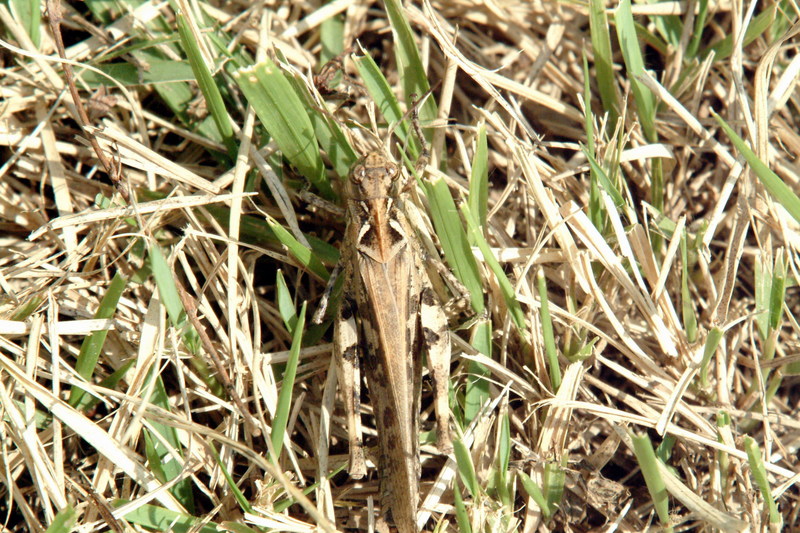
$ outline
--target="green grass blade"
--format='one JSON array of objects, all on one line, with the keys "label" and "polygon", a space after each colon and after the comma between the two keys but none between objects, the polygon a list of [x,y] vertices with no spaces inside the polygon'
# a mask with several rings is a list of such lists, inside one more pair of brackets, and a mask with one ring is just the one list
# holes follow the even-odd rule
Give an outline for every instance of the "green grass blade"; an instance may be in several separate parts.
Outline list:
[{"label": "green grass blade", "polygon": [[508,475],[509,471],[511,451],[512,447],[510,425],[509,417],[506,412],[500,419],[500,436],[497,456],[498,458],[498,468],[501,473],[501,478],[504,480],[508,480]]},{"label": "green grass blade", "polygon": [[[212,521],[207,522],[199,518],[187,514],[174,511],[158,506],[150,504],[144,504],[125,514],[123,518],[129,522],[154,531],[167,531],[179,533],[219,533],[218,525]],[[113,503],[118,507],[129,502],[122,500],[118,500]]]},{"label": "green grass blade", "polygon": [[[148,449],[148,460],[151,470],[155,473],[160,473],[162,482],[168,482],[176,479],[183,475],[184,463],[175,459],[183,456],[180,439],[175,428],[156,419],[151,419],[148,426],[162,438],[153,437],[149,428],[145,428],[144,432]],[[170,413],[172,409],[164,383],[160,376],[151,371],[148,379],[156,380],[151,388],[147,383],[144,388],[153,391],[147,399],[152,404]],[[173,485],[169,490],[190,514],[195,510],[191,478],[184,477]]]},{"label": "green grass blade", "polygon": [[357,154],[350,145],[348,139],[337,122],[331,115],[323,113],[314,103],[303,82],[295,77],[288,76],[287,79],[303,104],[311,123],[318,143],[322,151],[326,153],[333,166],[334,170],[339,177],[346,178],[350,169],[357,159]]},{"label": "green grass blade", "polygon": [[[407,102],[411,101],[412,95],[422,97],[430,88],[420,57],[412,31],[401,2],[397,0],[385,0],[384,3],[394,35],[395,45],[394,49],[398,70],[403,84],[404,94]],[[432,121],[437,117],[437,108],[433,98],[428,98],[419,110],[419,114],[423,124]]]},{"label": "green grass blade", "polygon": [[357,162],[358,156],[355,150],[351,147],[347,138],[337,123],[324,116],[317,113],[310,115],[319,144],[330,160],[337,175],[342,179],[346,179],[352,166]]},{"label": "green grass blade", "polygon": [[539,269],[537,273],[537,281],[540,304],[540,317],[542,325],[542,335],[548,367],[552,389],[554,393],[558,391],[560,387],[562,378],[560,368],[558,361],[558,352],[556,348],[552,319],[549,310],[549,299],[546,279],[543,270]]},{"label": "green grass blade", "polygon": [[149,246],[148,255],[150,266],[158,288],[162,305],[166,308],[168,317],[172,326],[180,330],[184,330],[184,339],[193,354],[199,352],[199,338],[193,327],[187,323],[187,318],[170,268],[160,248],[156,243]]},{"label": "green grass blade", "polygon": [[388,124],[397,124],[394,132],[404,145],[408,146],[410,140],[411,157],[416,157],[419,152],[418,142],[410,132],[409,125],[405,122],[400,122],[404,114],[394,92],[379,67],[369,55],[355,57],[354,62],[363,83],[381,115]]},{"label": "green grass blade", "polygon": [[[644,74],[644,63],[639,42],[639,35],[647,36],[651,35],[645,27],[638,31],[633,19],[630,0],[622,0],[616,12],[615,19],[619,43],[627,70],[632,90],[637,107],[637,114],[644,136],[649,142],[654,143],[658,141],[658,136],[655,123],[656,106],[654,94],[639,80]],[[663,212],[663,165],[661,159],[655,158],[651,164],[651,175],[650,202],[658,212]],[[657,253],[661,247],[661,237],[654,232],[651,237],[653,241],[653,248]]]},{"label": "green grass blade", "polygon": [[30,317],[39,307],[43,303],[46,298],[42,296],[34,297],[23,303],[16,309],[12,315],[11,320],[18,321],[23,321]]},{"label": "green grass blade", "polygon": [[525,320],[525,316],[517,299],[515,291],[507,277],[502,267],[497,260],[479,228],[477,222],[474,218],[469,208],[466,204],[462,204],[461,209],[463,215],[466,222],[471,242],[479,248],[484,258],[484,261],[494,274],[499,286],[510,315],[514,324],[520,333],[524,336]]},{"label": "green grass blade", "polygon": [[458,479],[454,479],[454,504],[456,515],[456,521],[458,525],[458,531],[461,533],[471,533],[472,530],[468,514],[461,495],[461,491],[459,486]]},{"label": "green grass blade", "polygon": [[549,462],[545,465],[544,476],[544,489],[543,493],[549,509],[557,509],[562,500],[566,476],[566,469],[567,461],[566,457],[562,460],[563,464],[558,464],[554,462]]},{"label": "green grass blade", "polygon": [[[132,359],[125,363],[118,369],[104,379],[100,381],[100,386],[107,389],[115,389],[119,383],[125,376],[128,370],[135,364],[136,360]],[[76,410],[87,411],[100,402],[100,399],[90,395],[84,394],[81,400],[74,406]]]},{"label": "green grass blade", "polygon": [[644,64],[632,14],[630,0],[622,0],[616,12],[615,21],[620,46],[637,106],[638,116],[644,133],[649,142],[657,142],[657,137],[655,122],[655,101],[653,93],[638,79],[644,72]]},{"label": "green grass blade", "polygon": [[[677,439],[671,435],[665,435],[660,444],[656,447],[655,452],[656,457],[664,464],[668,463],[672,456]],[[667,467],[670,468],[674,470],[672,467]]]},{"label": "green grass blade", "polygon": [[524,472],[520,470],[518,473],[524,489],[528,495],[537,505],[546,519],[550,518],[553,512],[546,500],[542,491],[536,483]]},{"label": "green grass blade", "polygon": [[143,433],[145,444],[145,457],[147,458],[148,466],[153,474],[161,483],[165,483],[168,478],[160,462],[160,457],[155,448],[154,438],[151,431],[146,428],[144,428]]},{"label": "green grass blade", "polygon": [[[728,452],[723,449],[717,449],[716,456],[717,467],[720,474],[720,487],[727,487],[729,483],[730,467],[730,456]],[[716,415],[717,437],[717,442],[721,443],[725,443],[724,433],[731,434],[731,419],[730,414],[723,410],[719,410]]]},{"label": "green grass blade", "polygon": [[783,317],[785,297],[786,293],[786,283],[787,265],[782,249],[779,249],[775,258],[775,264],[773,270],[770,295],[769,316],[769,326],[771,330],[775,330],[779,328]]},{"label": "green grass blade", "polygon": [[481,124],[478,129],[478,135],[476,141],[475,153],[473,158],[469,186],[468,206],[471,213],[476,215],[479,226],[482,232],[486,228],[488,208],[488,146],[485,125]]},{"label": "green grass blade", "polygon": [[[596,177],[595,183],[604,189],[606,193],[610,195],[615,206],[622,209],[625,205],[625,201],[623,196],[613,183],[604,170],[596,160],[592,153],[591,153],[584,147],[582,147],[582,151],[589,161],[592,175]],[[597,209],[600,209],[602,204],[600,202]]]},{"label": "green grass blade", "polygon": [[[321,46],[320,57],[320,65],[325,65],[327,62],[341,54],[344,50],[344,28],[345,18],[343,14],[340,14],[326,19],[320,24],[320,42]],[[337,72],[334,85],[338,82],[342,74]]]},{"label": "green grass blade", "polygon": [[[464,416],[467,423],[471,422],[481,411],[482,407],[489,398],[489,377],[491,373],[485,365],[476,361],[470,361],[465,392]],[[490,358],[492,354],[492,324],[490,320],[481,319],[473,327],[470,337],[470,343],[477,351]]]},{"label": "green grass blade", "polygon": [[223,461],[213,443],[209,443],[209,449],[222,473],[230,490],[243,512],[247,513],[251,513],[255,512],[246,496],[242,492],[237,485],[236,481],[229,471],[224,461]]},{"label": "green grass blade", "polygon": [[687,60],[690,60],[696,57],[702,40],[708,14],[708,0],[698,0],[699,9],[694,21],[694,27],[685,55]]},{"label": "green grass blade", "polygon": [[268,217],[267,222],[270,228],[280,243],[286,247],[291,255],[298,261],[300,265],[307,269],[321,279],[326,281],[331,277],[329,273],[318,257],[313,251],[302,244],[287,230],[276,221]]},{"label": "green grass blade", "polygon": [[[596,83],[604,110],[609,114],[609,124],[613,130],[619,116],[619,105],[616,94],[616,82],[613,67],[613,55],[611,47],[609,24],[605,3],[601,0],[590,0],[589,7],[589,17]],[[591,99],[585,97],[585,102],[588,112],[591,107]],[[585,80],[588,86],[590,77],[586,76]]]},{"label": "green grass blade", "polygon": [[746,436],[744,440],[744,447],[747,454],[752,476],[760,490],[767,510],[769,515],[769,522],[773,525],[782,523],[782,518],[771,492],[769,481],[764,464],[761,451],[753,438]]},{"label": "green grass blade", "polygon": [[456,276],[466,288],[469,293],[472,307],[476,314],[482,313],[485,307],[483,289],[477,264],[461,222],[457,209],[446,183],[440,179],[434,180],[423,180],[423,186],[430,204],[430,216],[448,263]]},{"label": "green grass blade", "polygon": [[149,248],[149,252],[148,256],[159,293],[162,305],[166,308],[168,316],[173,327],[180,328],[184,326],[186,322],[186,318],[182,303],[169,266],[159,246],[155,244],[151,244]]},{"label": "green grass blade", "polygon": [[42,12],[40,0],[9,0],[8,5],[15,19],[18,20],[27,33],[34,45],[38,48],[41,43],[41,14]]},{"label": "green grass blade", "polygon": [[[755,16],[746,30],[743,42],[743,47],[746,47],[768,30],[773,24],[777,10],[780,4],[776,2],[765,6],[763,11]],[[733,51],[734,35],[730,32],[726,37],[722,39],[708,48],[701,54],[702,58],[706,58],[709,53],[714,52],[716,62],[724,61],[730,57]]]},{"label": "green grass blade", "polygon": [[767,258],[762,255],[756,258],[755,265],[754,279],[756,312],[755,321],[759,335],[763,341],[769,337],[770,329],[770,301],[772,290],[772,270]]},{"label": "green grass blade", "polygon": [[315,186],[322,196],[331,200],[334,195],[329,181],[325,173],[324,165],[319,150],[313,126],[302,102],[278,66],[268,58],[258,64],[235,71],[233,76],[239,86],[264,126],[275,141],[286,159]]},{"label": "green grass blade", "polygon": [[[90,380],[93,374],[108,333],[107,329],[92,333],[84,339],[75,366],[76,372],[86,380]],[[127,279],[117,272],[108,287],[94,316],[95,319],[111,319],[116,311],[118,303],[127,284]],[[73,387],[70,392],[69,403],[72,407],[78,406],[86,393],[78,387]]]},{"label": "green grass blade", "polygon": [[69,533],[73,531],[77,521],[77,512],[72,505],[68,505],[67,507],[59,511],[46,531],[46,533]]},{"label": "green grass blade", "polygon": [[480,487],[470,453],[468,449],[460,439],[455,439],[453,442],[456,461],[460,478],[465,485],[473,499],[477,499],[480,494]]},{"label": "green grass blade", "polygon": [[[775,253],[774,264],[770,270],[769,292],[766,316],[767,320],[767,332],[760,356],[760,361],[768,361],[773,359],[779,342],[780,326],[783,317],[786,292],[786,281],[787,266],[782,247]],[[783,372],[778,372],[770,382],[767,398],[771,398],[770,393],[774,393],[773,389],[777,387],[782,378]],[[772,369],[764,369],[762,378],[766,381]]]},{"label": "green grass blade", "polygon": [[238,144],[236,141],[230,119],[221,94],[205,61],[184,14],[178,11],[177,18],[177,25],[182,47],[186,53],[191,67],[201,92],[205,99],[209,111],[228,151],[228,155],[235,158]]},{"label": "green grass blade", "polygon": [[659,15],[649,17],[654,23],[656,29],[666,43],[674,49],[680,46],[680,40],[683,27],[682,21],[679,17],[672,15]]},{"label": "green grass blade", "polygon": [[[454,202],[446,183],[440,179],[430,181],[426,179],[422,181],[430,206],[430,215],[446,258],[456,276],[468,290],[472,307],[476,314],[481,315],[485,308],[482,284],[477,264]],[[483,365],[474,361],[470,363],[465,399],[465,419],[470,422],[479,412],[489,395],[488,369]],[[490,321],[482,320],[473,327],[471,342],[475,349],[491,358],[491,348],[492,330]]]},{"label": "green grass blade", "polygon": [[[197,332],[187,319],[172,272],[163,255],[160,247],[156,244],[151,244],[148,248],[148,261],[158,288],[161,302],[166,308],[168,317],[172,326],[181,332],[183,342],[191,354],[199,354],[201,350],[201,342]],[[218,381],[214,378],[207,365],[200,357],[194,357],[189,360],[193,367],[202,377],[216,395],[222,396],[224,391]]]},{"label": "green grass blade", "polygon": [[282,271],[278,269],[276,279],[276,297],[278,310],[281,317],[288,330],[293,330],[297,320],[297,315],[293,299],[286,284]]},{"label": "green grass blade", "polygon": [[680,242],[681,264],[681,305],[683,326],[689,342],[695,342],[697,338],[697,318],[694,307],[694,300],[691,293],[689,285],[690,274],[689,271],[689,258],[688,245],[686,232],[684,229]]},{"label": "green grass blade", "polygon": [[498,447],[496,455],[496,490],[498,495],[504,506],[508,507],[513,504],[513,477],[509,469],[510,459],[512,446],[510,424],[508,413],[506,411],[500,418],[498,442]]},{"label": "green grass blade", "polygon": [[582,58],[583,62],[584,88],[583,97],[585,107],[584,114],[584,125],[586,137],[586,146],[589,153],[596,155],[595,146],[595,137],[593,115],[591,104],[593,97],[591,89],[591,76],[589,67],[588,59],[584,51]]},{"label": "green grass blade", "polygon": [[[298,242],[289,234],[288,240],[285,235],[289,232],[278,225],[282,231],[279,238],[273,229],[277,223],[272,219],[268,220],[248,215],[240,217],[240,233],[243,241],[255,244],[273,246],[277,243],[285,244]],[[320,265],[314,268],[320,268],[322,263],[334,265],[339,261],[339,249],[324,241],[311,235],[305,235],[306,239],[311,247],[310,255],[317,259]],[[211,205],[206,205],[205,210],[226,230],[231,219],[229,209]],[[321,268],[320,273],[325,269]]]},{"label": "green grass blade", "polygon": [[306,303],[304,302],[294,328],[292,344],[288,361],[286,365],[273,421],[270,437],[274,454],[273,461],[277,463],[281,453],[290,413],[293,390],[302,342],[303,331],[305,327]]},{"label": "green grass blade", "polygon": [[638,38],[642,45],[648,46],[654,49],[656,53],[659,57],[664,57],[671,53],[668,44],[653,33],[649,31],[648,27],[635,21],[634,24]]},{"label": "green grass blade", "polygon": [[668,502],[668,493],[663,479],[656,463],[658,461],[650,440],[647,434],[637,434],[631,431],[630,434],[633,444],[633,450],[643,475],[647,487],[653,501],[654,507],[661,523],[666,527],[668,531],[672,531],[670,525],[670,520]]},{"label": "green grass blade", "polygon": [[800,199],[789,186],[785,184],[781,178],[759,159],[742,138],[737,135],[719,115],[712,111],[714,117],[738,150],[744,157],[757,177],[773,198],[781,204],[796,221],[800,222]]},{"label": "green grass blade", "polygon": [[[596,159],[595,140],[594,123],[591,105],[592,97],[590,79],[590,74],[587,57],[584,53],[583,60],[584,82],[585,122],[585,127],[587,142],[585,150],[587,153],[592,155],[592,160]],[[602,231],[603,223],[603,213],[602,204],[599,192],[598,175],[596,165],[590,166],[589,211],[589,217],[593,224],[597,229]],[[618,118],[618,114],[615,110],[612,124],[615,124]],[[607,110],[610,117],[612,113]]]}]

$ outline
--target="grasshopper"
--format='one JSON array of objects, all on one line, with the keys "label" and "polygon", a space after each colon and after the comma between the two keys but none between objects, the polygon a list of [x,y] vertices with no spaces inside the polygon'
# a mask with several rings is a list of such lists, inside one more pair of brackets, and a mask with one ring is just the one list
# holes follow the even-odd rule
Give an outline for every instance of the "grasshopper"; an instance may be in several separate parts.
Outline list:
[{"label": "grasshopper", "polygon": [[450,345],[447,319],[424,268],[419,244],[402,209],[402,196],[414,182],[380,151],[372,151],[359,160],[352,168],[345,186],[346,206],[346,231],[341,253],[340,269],[344,277],[343,296],[334,324],[334,348],[341,391],[344,395],[350,448],[349,469],[351,477],[360,478],[366,473],[361,437],[359,406],[361,368],[365,372],[378,435],[378,465],[381,515],[378,529],[386,529],[392,523],[400,533],[417,533],[420,470],[419,453],[419,418],[422,374],[422,351],[426,353],[434,387],[438,448],[445,453],[450,451],[448,392]]}]

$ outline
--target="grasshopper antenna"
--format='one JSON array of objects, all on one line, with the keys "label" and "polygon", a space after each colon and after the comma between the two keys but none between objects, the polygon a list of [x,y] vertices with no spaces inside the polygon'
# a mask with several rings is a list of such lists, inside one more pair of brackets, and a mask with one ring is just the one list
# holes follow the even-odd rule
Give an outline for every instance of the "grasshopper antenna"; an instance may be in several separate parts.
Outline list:
[{"label": "grasshopper antenna", "polygon": [[[419,109],[424,102],[441,83],[441,80],[430,88],[417,100],[415,94],[409,95],[412,102],[409,108],[402,117],[391,126],[386,137],[386,142],[388,144],[397,127],[411,117],[412,124],[415,134],[419,139],[421,147],[420,160],[424,157],[427,161],[429,154],[426,141],[419,123],[418,114]],[[390,145],[386,144],[386,153],[389,153]]]}]

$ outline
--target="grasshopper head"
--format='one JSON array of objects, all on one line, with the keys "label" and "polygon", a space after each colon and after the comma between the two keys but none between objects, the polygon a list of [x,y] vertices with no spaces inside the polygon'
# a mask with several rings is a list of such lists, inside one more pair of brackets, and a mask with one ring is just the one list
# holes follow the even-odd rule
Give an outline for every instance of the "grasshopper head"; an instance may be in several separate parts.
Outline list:
[{"label": "grasshopper head", "polygon": [[346,188],[348,197],[352,200],[367,200],[392,197],[396,196],[403,188],[401,173],[397,165],[379,151],[369,153],[357,162],[351,170],[349,179]]}]

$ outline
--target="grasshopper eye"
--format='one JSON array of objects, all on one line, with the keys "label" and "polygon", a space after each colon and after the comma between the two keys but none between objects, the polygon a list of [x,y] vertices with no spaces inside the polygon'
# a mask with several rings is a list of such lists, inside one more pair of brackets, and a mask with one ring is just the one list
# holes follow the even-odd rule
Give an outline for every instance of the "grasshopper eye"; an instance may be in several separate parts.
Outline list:
[{"label": "grasshopper eye", "polygon": [[362,165],[356,165],[350,173],[350,179],[355,183],[361,183],[366,176],[366,168]]},{"label": "grasshopper eye", "polygon": [[411,187],[413,181],[408,174],[404,173],[397,173],[397,175],[393,182],[394,186],[395,194],[399,194],[407,192]]}]

